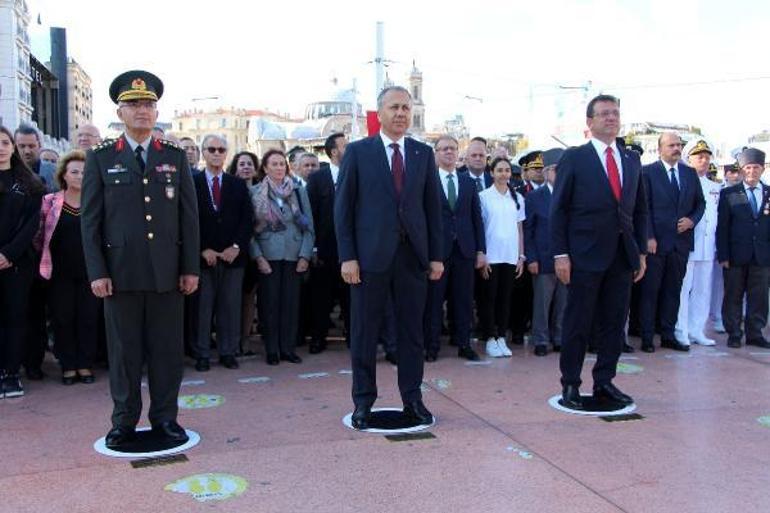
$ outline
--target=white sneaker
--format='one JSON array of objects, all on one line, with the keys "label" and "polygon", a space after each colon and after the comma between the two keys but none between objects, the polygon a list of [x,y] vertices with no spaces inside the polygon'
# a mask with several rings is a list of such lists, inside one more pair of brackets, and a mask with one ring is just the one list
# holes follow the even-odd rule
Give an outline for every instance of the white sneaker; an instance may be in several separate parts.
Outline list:
[{"label": "white sneaker", "polygon": [[701,334],[699,335],[691,335],[690,338],[693,342],[699,345],[706,346],[715,346],[716,342],[712,339],[708,338],[705,335]]},{"label": "white sneaker", "polygon": [[489,338],[486,343],[486,353],[489,357],[494,358],[498,358],[503,356],[500,350],[497,340],[494,338]]},{"label": "white sneaker", "polygon": [[497,342],[501,357],[511,357],[512,353],[510,349],[506,344],[505,338],[503,337],[498,337]]}]

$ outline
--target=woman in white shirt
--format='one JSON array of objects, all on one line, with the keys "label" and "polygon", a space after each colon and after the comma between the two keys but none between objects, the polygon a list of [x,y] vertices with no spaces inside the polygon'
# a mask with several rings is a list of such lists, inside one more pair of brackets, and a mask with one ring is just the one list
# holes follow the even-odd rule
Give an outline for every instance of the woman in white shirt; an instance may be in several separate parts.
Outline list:
[{"label": "woman in white shirt", "polygon": [[487,249],[487,265],[480,270],[483,278],[481,296],[483,300],[480,310],[480,321],[483,338],[486,339],[486,352],[491,357],[508,357],[512,354],[506,343],[505,337],[509,319],[511,293],[514,280],[520,277],[524,271],[523,223],[525,219],[524,198],[512,189],[510,182],[512,167],[510,161],[499,156],[492,161],[491,170],[493,185],[479,194]]}]

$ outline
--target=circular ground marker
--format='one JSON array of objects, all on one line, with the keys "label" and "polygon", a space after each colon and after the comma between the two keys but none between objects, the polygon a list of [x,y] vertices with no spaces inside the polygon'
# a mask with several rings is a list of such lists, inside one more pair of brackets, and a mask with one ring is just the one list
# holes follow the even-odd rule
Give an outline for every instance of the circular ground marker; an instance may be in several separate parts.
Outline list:
[{"label": "circular ground marker", "polygon": [[194,395],[184,395],[178,397],[178,407],[184,409],[201,409],[217,407],[224,403],[224,397],[219,395],[201,394],[196,394]]},{"label": "circular ground marker", "polygon": [[199,474],[183,478],[173,482],[165,486],[163,490],[184,494],[189,494],[196,500],[200,502],[227,500],[238,496],[245,492],[248,487],[248,483],[243,477],[228,474],[216,473],[208,473],[204,474]]},{"label": "circular ground marker", "polygon": [[770,415],[765,415],[767,416],[762,416],[757,419],[758,422],[762,425],[766,427],[770,427]]},{"label": "circular ground marker", "polygon": [[130,443],[126,445],[126,451],[118,451],[107,448],[105,442],[105,437],[101,437],[94,443],[93,447],[95,451],[106,456],[120,458],[143,458],[160,457],[183,452],[199,444],[200,438],[199,433],[186,429],[185,431],[189,439],[186,443],[180,445],[168,447],[168,442],[159,440],[153,435],[150,426],[136,429],[136,439]]},{"label": "circular ground marker", "polygon": [[640,373],[645,369],[641,365],[619,362],[616,369],[617,373],[624,374],[636,374]]},{"label": "circular ground marker", "polygon": [[[414,420],[403,415],[402,409],[396,408],[380,408],[378,409],[372,409],[369,423],[371,427],[365,430],[355,430],[362,432],[384,434],[401,434],[419,432],[430,428],[435,425],[436,421],[435,415],[431,424],[426,425],[420,424],[416,424]],[[350,429],[354,429],[352,426],[352,412],[342,418],[343,424]]]},{"label": "circular ground marker", "polygon": [[610,416],[627,414],[636,410],[636,403],[625,406],[619,403],[595,402],[592,395],[580,394],[586,406],[586,410],[575,410],[565,407],[560,404],[561,394],[557,394],[548,400],[548,404],[555,409],[567,413],[586,416]]}]

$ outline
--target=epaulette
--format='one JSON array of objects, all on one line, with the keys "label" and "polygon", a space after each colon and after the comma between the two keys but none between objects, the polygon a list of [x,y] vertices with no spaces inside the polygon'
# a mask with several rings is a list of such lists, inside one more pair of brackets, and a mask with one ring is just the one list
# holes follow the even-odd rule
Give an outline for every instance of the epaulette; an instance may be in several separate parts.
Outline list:
[{"label": "epaulette", "polygon": [[181,147],[174,142],[166,139],[158,139],[159,142],[163,145],[180,151],[184,151]]},{"label": "epaulette", "polygon": [[104,139],[101,143],[94,145],[91,149],[92,151],[97,152],[111,147],[115,145],[118,140],[117,138],[111,139],[113,138],[107,138],[109,139]]}]

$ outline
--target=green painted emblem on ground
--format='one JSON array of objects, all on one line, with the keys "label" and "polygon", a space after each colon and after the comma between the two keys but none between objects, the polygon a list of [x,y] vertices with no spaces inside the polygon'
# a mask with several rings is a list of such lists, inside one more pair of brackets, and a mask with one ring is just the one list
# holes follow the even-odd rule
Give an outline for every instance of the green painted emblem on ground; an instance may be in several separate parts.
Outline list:
[{"label": "green painted emblem on ground", "polygon": [[176,481],[165,486],[163,490],[192,495],[194,499],[200,502],[225,500],[233,498],[243,494],[248,487],[248,482],[241,477],[229,474],[215,473],[208,473],[204,474],[199,474],[183,478]]},{"label": "green painted emblem on ground", "polygon": [[770,415],[766,415],[758,418],[757,421],[762,425],[770,428]]},{"label": "green painted emblem on ground", "polygon": [[616,369],[618,373],[625,374],[632,374],[641,373],[644,369],[642,366],[634,364],[625,363],[623,362],[619,362]]},{"label": "green painted emblem on ground", "polygon": [[186,395],[178,397],[178,406],[183,409],[201,409],[217,407],[224,403],[224,397],[219,395],[201,394],[196,394],[194,395]]}]

